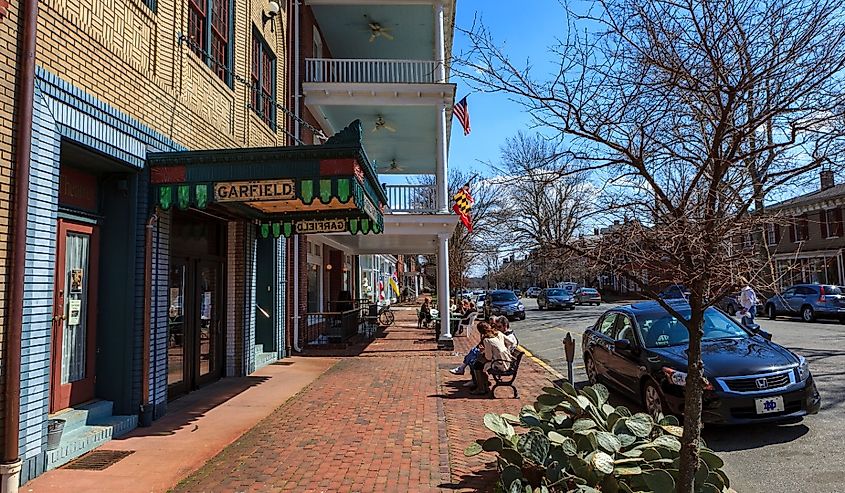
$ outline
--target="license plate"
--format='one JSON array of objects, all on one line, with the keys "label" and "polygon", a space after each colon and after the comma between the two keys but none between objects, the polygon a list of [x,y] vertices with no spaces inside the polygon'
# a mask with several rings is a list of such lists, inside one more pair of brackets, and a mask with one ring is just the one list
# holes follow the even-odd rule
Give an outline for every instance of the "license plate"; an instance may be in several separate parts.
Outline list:
[{"label": "license plate", "polygon": [[783,412],[785,408],[784,407],[783,396],[775,396],[771,397],[755,399],[756,410],[757,414],[763,414],[779,412]]}]

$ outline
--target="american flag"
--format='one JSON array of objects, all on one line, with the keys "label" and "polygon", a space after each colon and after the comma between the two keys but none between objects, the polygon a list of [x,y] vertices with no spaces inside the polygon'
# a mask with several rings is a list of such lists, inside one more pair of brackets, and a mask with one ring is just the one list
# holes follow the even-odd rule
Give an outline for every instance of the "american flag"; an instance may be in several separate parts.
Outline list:
[{"label": "american flag", "polygon": [[469,135],[471,130],[470,123],[470,117],[467,102],[467,98],[463,97],[458,103],[453,106],[453,116],[456,117],[461,124],[464,131],[464,135]]}]

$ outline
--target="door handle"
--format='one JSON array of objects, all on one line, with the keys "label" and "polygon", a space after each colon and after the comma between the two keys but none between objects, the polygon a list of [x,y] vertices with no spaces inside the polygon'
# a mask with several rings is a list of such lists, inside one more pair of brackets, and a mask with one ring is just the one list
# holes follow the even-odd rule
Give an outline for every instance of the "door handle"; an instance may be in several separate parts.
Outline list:
[{"label": "door handle", "polygon": [[57,315],[52,318],[53,323],[54,322],[60,322],[64,320],[66,318],[62,315]]}]

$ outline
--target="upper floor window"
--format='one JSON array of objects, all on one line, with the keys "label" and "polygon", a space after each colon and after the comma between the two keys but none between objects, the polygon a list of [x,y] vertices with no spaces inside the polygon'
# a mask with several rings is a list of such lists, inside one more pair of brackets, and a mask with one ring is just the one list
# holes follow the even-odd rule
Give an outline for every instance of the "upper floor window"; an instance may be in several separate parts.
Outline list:
[{"label": "upper floor window", "polygon": [[836,209],[824,210],[820,212],[820,223],[822,235],[823,238],[836,238],[842,236],[842,218],[841,209],[837,208]]},{"label": "upper floor window", "polygon": [[231,67],[232,63],[231,35],[232,27],[231,23],[233,5],[232,0],[188,0],[188,33],[191,49],[228,85],[232,85]]},{"label": "upper floor window", "polygon": [[252,107],[259,117],[275,130],[276,110],[275,102],[276,84],[276,58],[258,31],[254,29],[253,37],[251,84],[251,97]]},{"label": "upper floor window", "polygon": [[794,218],[790,229],[790,235],[793,242],[805,241],[805,240],[809,239],[809,231],[808,224],[806,216],[800,216]]},{"label": "upper floor window", "polygon": [[744,249],[751,249],[753,246],[753,233],[744,233],[742,236],[742,244]]},{"label": "upper floor window", "polygon": [[779,241],[780,234],[780,230],[779,225],[772,223],[768,223],[766,226],[766,241],[769,246],[777,245]]}]

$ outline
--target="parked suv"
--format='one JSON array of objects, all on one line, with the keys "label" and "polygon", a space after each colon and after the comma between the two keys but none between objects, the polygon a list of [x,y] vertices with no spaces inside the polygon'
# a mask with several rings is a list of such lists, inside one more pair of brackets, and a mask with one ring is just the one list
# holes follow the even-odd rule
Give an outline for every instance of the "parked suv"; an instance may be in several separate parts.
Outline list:
[{"label": "parked suv", "polygon": [[818,318],[833,319],[845,321],[845,297],[842,290],[838,286],[818,284],[798,284],[790,287],[781,293],[777,294],[765,301],[765,312],[772,321],[779,315],[798,315],[806,322],[811,322]]},{"label": "parked suv", "polygon": [[541,288],[534,286],[536,287],[529,287],[526,292],[526,297],[535,298],[540,294],[541,290]]}]

